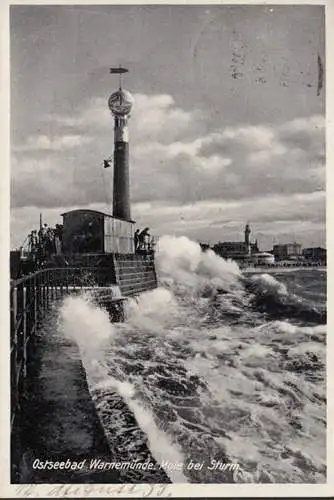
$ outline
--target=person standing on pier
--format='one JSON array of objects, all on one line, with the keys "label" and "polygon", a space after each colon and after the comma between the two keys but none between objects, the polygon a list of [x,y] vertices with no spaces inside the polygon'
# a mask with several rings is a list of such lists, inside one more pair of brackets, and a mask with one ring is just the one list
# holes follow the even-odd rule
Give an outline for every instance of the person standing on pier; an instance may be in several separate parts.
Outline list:
[{"label": "person standing on pier", "polygon": [[137,253],[139,245],[139,237],[140,229],[137,229],[134,234],[134,245],[135,253]]}]

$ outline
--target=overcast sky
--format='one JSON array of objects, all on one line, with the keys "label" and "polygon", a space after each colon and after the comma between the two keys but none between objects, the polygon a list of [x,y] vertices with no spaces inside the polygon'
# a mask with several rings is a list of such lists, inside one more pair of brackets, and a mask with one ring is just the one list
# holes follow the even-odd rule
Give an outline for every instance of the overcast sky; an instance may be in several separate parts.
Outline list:
[{"label": "overcast sky", "polygon": [[109,74],[109,67],[121,63],[130,69],[123,85],[136,97],[130,125],[132,216],[140,226],[148,226],[157,234],[183,234],[200,241],[241,240],[245,222],[251,223],[252,239],[257,238],[262,249],[270,249],[274,243],[297,240],[305,246],[325,245],[325,88],[317,96],[319,54],[325,67],[324,42],[324,14],[322,6],[111,6],[11,6],[11,247],[17,247],[31,229],[38,226],[39,211],[50,225],[61,221],[60,213],[82,206],[106,211],[112,202],[112,169],[103,170],[103,160],[113,152],[113,121],[107,106],[107,98],[118,86],[117,76]]}]

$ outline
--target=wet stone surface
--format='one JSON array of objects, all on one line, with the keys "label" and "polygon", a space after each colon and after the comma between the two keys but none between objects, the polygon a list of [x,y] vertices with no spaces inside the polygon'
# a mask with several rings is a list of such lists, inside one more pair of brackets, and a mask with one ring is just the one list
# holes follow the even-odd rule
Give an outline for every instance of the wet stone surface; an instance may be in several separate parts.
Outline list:
[{"label": "wet stone surface", "polygon": [[[92,460],[100,459],[104,462],[116,462],[120,460],[117,448],[111,450],[88,389],[85,370],[82,365],[77,345],[65,337],[57,328],[57,311],[53,311],[34,340],[33,353],[31,361],[24,408],[24,417],[21,424],[22,454],[18,477],[12,482],[21,483],[112,483],[135,482],[170,482],[161,469],[147,478],[143,473],[140,478],[133,471],[107,470],[89,467]],[[37,460],[41,463],[46,461],[55,462],[67,461],[79,463],[85,461],[81,470],[36,468]]]}]

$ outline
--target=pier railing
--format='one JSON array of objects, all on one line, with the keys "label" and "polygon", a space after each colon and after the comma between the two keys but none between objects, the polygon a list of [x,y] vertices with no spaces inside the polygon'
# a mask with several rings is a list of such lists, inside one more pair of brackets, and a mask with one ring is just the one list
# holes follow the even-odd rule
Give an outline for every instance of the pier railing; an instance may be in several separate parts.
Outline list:
[{"label": "pier railing", "polygon": [[79,268],[70,267],[66,268],[51,268],[43,269],[22,278],[10,282],[10,348],[11,408],[11,427],[13,427],[14,421],[21,408],[25,389],[25,382],[29,374],[29,352],[32,348],[34,334],[46,312],[54,301],[68,293],[78,291],[87,288],[106,285],[108,280],[107,272],[101,268]]},{"label": "pier railing", "polygon": [[11,435],[12,457],[13,463],[19,461],[22,434],[20,430],[25,418],[25,409],[29,401],[29,386],[36,376],[35,348],[39,338],[35,333],[40,328],[42,320],[53,303],[66,294],[79,292],[83,290],[94,290],[95,297],[99,304],[107,310],[112,321],[123,321],[123,299],[158,287],[154,263],[154,254],[139,255],[135,254],[127,255],[119,254],[113,256],[112,262],[106,262],[105,266],[101,266],[101,262],[97,261],[97,265],[81,266],[53,267],[42,269],[10,282],[10,367],[11,389]]}]

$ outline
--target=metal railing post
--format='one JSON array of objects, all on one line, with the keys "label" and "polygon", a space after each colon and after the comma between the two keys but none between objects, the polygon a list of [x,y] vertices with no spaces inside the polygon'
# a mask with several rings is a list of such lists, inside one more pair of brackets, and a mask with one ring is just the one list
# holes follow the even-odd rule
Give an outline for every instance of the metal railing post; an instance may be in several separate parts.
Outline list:
[{"label": "metal railing post", "polygon": [[45,304],[45,290],[44,275],[44,271],[43,271],[40,276],[41,281],[40,279],[41,297],[41,309],[40,307],[41,313],[41,318],[44,314]]},{"label": "metal railing post", "polygon": [[17,347],[16,354],[16,378],[17,402],[17,408],[20,409],[21,407],[21,376],[24,360],[24,347],[26,324],[26,309],[25,311],[26,303],[26,299],[25,295],[24,282],[20,282],[17,288],[17,302],[18,320],[16,334],[16,343]]},{"label": "metal railing post", "polygon": [[49,309],[50,295],[49,278],[50,272],[47,268],[46,273],[46,309]]},{"label": "metal railing post", "polygon": [[11,313],[11,352],[10,354],[11,362],[11,422],[15,419],[18,402],[17,379],[17,288],[13,286],[10,291]]},{"label": "metal railing post", "polygon": [[22,368],[23,376],[26,376],[27,352],[27,342],[29,338],[30,318],[30,310],[29,312],[30,306],[30,299],[31,301],[30,292],[30,277],[23,286],[23,309],[24,313],[23,320],[23,328],[22,351]]}]

